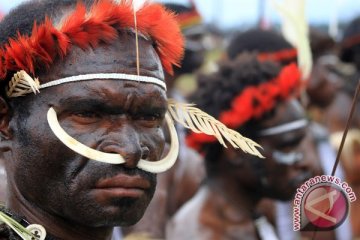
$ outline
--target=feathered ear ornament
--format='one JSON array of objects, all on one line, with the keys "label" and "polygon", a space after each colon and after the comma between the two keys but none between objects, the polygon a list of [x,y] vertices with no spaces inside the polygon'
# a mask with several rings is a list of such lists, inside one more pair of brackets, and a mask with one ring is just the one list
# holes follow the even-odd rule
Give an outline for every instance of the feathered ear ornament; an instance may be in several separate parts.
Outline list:
[{"label": "feathered ear ornament", "polygon": [[6,89],[7,96],[16,97],[24,96],[25,95],[32,92],[35,94],[39,93],[40,81],[36,78],[34,79],[30,76],[23,70],[22,70],[14,74],[14,75],[9,83],[7,90]]},{"label": "feathered ear ornament", "polygon": [[250,139],[244,137],[239,133],[231,129],[227,128],[224,124],[208,114],[197,108],[192,104],[186,104],[177,102],[172,99],[168,99],[168,111],[174,120],[186,128],[191,130],[196,133],[202,133],[206,134],[210,136],[214,136],[224,147],[227,147],[226,142],[230,143],[231,146],[236,149],[240,149],[247,153],[263,158],[262,154],[258,150],[257,148],[261,148],[261,146]]}]

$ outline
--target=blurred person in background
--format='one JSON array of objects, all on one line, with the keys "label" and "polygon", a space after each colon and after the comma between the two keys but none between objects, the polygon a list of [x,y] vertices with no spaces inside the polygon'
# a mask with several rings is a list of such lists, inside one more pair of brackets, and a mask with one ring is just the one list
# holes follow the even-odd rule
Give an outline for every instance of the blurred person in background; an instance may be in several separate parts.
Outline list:
[{"label": "blurred person in background", "polygon": [[194,1],[190,0],[190,6],[180,4],[176,3],[168,3],[164,4],[166,8],[174,12],[175,13],[183,34],[185,38],[185,54],[182,62],[182,66],[174,69],[175,73],[173,76],[167,75],[166,78],[167,83],[172,90],[176,92],[171,94],[179,94],[175,88],[175,83],[178,78],[185,74],[192,74],[197,72],[201,67],[204,64],[206,51],[205,45],[206,29],[202,17],[196,7]]},{"label": "blurred person in background", "polygon": [[285,39],[282,35],[277,32],[273,30],[266,30],[255,28],[239,33],[234,36],[229,43],[227,47],[226,53],[228,58],[233,60],[237,58],[241,54],[245,52],[254,53],[260,61],[265,61],[265,60],[278,62],[284,66],[290,63],[296,62],[297,58],[297,50],[288,42]]},{"label": "blurred person in background", "polygon": [[[340,59],[347,64],[342,69],[346,74],[343,81],[343,84],[340,90],[337,94],[333,104],[329,108],[325,115],[326,123],[331,132],[331,141],[334,147],[339,148],[342,136],[345,129],[354,95],[360,79],[360,17],[353,19],[345,29],[343,37],[340,43]],[[341,157],[341,161],[344,167],[346,180],[353,190],[357,197],[360,195],[360,177],[359,179],[360,163],[360,110],[359,99],[357,99],[353,118],[350,123],[350,128],[346,139]],[[353,234],[354,238],[360,238],[360,222],[359,218],[360,210],[360,205],[358,201],[355,201],[350,208],[350,216]]]},{"label": "blurred person in background", "polygon": [[[227,47],[226,52],[227,58],[233,60],[237,58],[240,54],[247,53],[255,54],[259,61],[274,61],[279,63],[284,66],[290,63],[296,62],[297,58],[297,50],[288,42],[285,39],[282,35],[274,30],[266,30],[258,28],[253,28],[246,31],[238,33],[232,37]],[[284,205],[283,203],[276,203],[271,199],[262,199],[261,203],[258,205],[259,211],[266,215],[270,222],[277,226],[279,233],[286,231],[289,234],[293,232],[288,226],[290,208],[288,204]]]},{"label": "blurred person in background", "polygon": [[[227,48],[227,52],[228,58],[233,59],[240,54],[246,52],[254,53],[259,61],[264,61],[268,60],[277,62],[283,66],[292,63],[297,63],[298,52],[281,34],[273,30],[264,30],[255,28],[235,35],[230,42]],[[322,171],[318,174],[330,174],[336,157],[335,152],[329,141],[329,135],[327,129],[315,122],[311,119],[309,126],[307,130],[317,150],[316,154],[318,157],[311,159],[318,162],[316,165],[320,164]],[[263,203],[259,205],[261,210],[271,218],[269,219],[275,218],[276,225],[281,239],[295,238],[297,234],[293,231],[292,226],[288,224],[292,219],[292,203],[283,201],[275,201],[276,208],[269,208],[270,202],[268,201],[263,201]],[[341,233],[342,232],[346,231],[350,228],[347,222],[337,231],[338,236],[347,236]],[[343,179],[343,174],[340,166],[336,175]],[[326,52],[318,50],[315,54],[315,56],[320,56],[320,53]],[[324,49],[328,49],[327,45],[333,46],[332,43],[325,45],[321,45]],[[321,234],[327,234],[323,232],[317,235],[320,239],[322,238]],[[328,91],[334,95],[334,91]],[[334,96],[329,101],[333,100]],[[332,235],[331,231],[329,234]]]},{"label": "blurred person in background", "polygon": [[343,83],[343,80],[339,71],[340,63],[336,50],[336,44],[332,37],[326,33],[313,28],[310,31],[310,44],[313,60],[313,68],[306,88],[308,99],[308,111],[314,121],[324,124],[323,117],[327,107],[331,105],[335,98]]},{"label": "blurred person in background", "polygon": [[206,180],[194,198],[183,206],[168,225],[166,239],[208,239],[278,239],[273,227],[263,215],[257,211],[257,206],[262,198],[268,198],[282,200],[291,200],[299,186],[309,178],[319,172],[318,161],[314,159],[317,155],[308,130],[308,124],[305,111],[297,99],[300,87],[301,75],[295,63],[283,67],[277,63],[268,61],[262,62],[255,57],[244,53],[233,61],[229,61],[221,65],[219,70],[216,74],[199,77],[199,89],[195,92],[192,100],[226,125],[240,131],[256,140],[263,148],[264,159],[250,157],[238,152],[231,147],[222,150],[219,145],[215,143],[213,138],[205,135],[191,134],[187,135],[187,143],[204,154],[207,173]]},{"label": "blurred person in background", "polygon": [[341,42],[341,47],[340,56],[341,60],[345,62],[352,63],[356,66],[357,70],[360,71],[360,16],[351,21],[345,29],[344,32]]},{"label": "blurred person in background", "polygon": [[[166,223],[181,206],[195,194],[205,176],[205,172],[202,158],[197,152],[192,149],[187,147],[184,141],[185,133],[185,129],[180,126],[176,126],[179,133],[180,148],[180,152],[178,160],[174,167],[169,171],[163,174],[158,174],[158,185],[153,199],[144,216],[139,223],[132,227],[123,229],[125,235],[144,234],[150,237],[157,238],[163,238],[165,234],[165,229]],[[175,3],[163,4],[167,9],[174,12],[183,34],[185,38],[185,54],[180,67],[175,67],[173,76],[166,74],[166,81],[168,88],[168,93],[169,97],[184,102],[184,98],[180,92],[176,89],[175,84],[176,80],[184,74],[188,74],[195,73],[202,65],[205,59],[205,49],[204,45],[205,27],[202,22],[202,18],[192,0],[190,6]]]}]

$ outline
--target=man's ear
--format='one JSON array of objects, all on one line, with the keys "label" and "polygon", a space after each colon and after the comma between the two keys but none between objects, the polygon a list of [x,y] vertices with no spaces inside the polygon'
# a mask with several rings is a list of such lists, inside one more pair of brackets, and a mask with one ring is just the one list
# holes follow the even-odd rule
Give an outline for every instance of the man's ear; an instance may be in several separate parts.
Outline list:
[{"label": "man's ear", "polygon": [[0,97],[0,140],[1,138],[0,144],[0,148],[2,148],[3,147],[1,143],[2,142],[5,140],[9,140],[12,136],[9,125],[10,117],[10,108],[8,104],[3,97]]}]

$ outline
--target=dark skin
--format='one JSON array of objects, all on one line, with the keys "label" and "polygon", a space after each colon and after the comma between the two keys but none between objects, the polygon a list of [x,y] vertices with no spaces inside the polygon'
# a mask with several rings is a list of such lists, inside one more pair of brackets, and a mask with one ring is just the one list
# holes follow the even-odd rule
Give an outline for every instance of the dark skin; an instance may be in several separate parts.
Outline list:
[{"label": "dark skin", "polygon": [[320,109],[324,109],[328,107],[334,100],[337,94],[341,87],[341,84],[344,80],[340,76],[340,75],[336,73],[335,68],[333,64],[336,64],[327,61],[323,58],[318,58],[315,62],[314,66],[309,83],[307,87],[307,92],[309,97],[310,105],[311,106],[319,107]]},{"label": "dark skin", "polygon": [[6,174],[4,164],[2,159],[0,159],[0,203],[4,203],[6,198]]},{"label": "dark skin", "polygon": [[[352,103],[353,96],[350,95],[343,91],[339,91],[334,101],[327,110],[324,114],[324,125],[328,128],[330,133],[332,133],[340,131],[344,131],[347,122],[351,107]],[[352,119],[350,123],[350,128],[360,128],[360,106],[358,101],[355,107],[355,111]]]},{"label": "dark skin", "polygon": [[[156,175],[139,170],[136,166],[141,157],[154,161],[160,159],[165,141],[162,127],[167,106],[166,91],[157,85],[117,80],[95,80],[65,84],[42,90],[40,94],[27,96],[23,99],[29,102],[27,107],[30,113],[24,121],[16,110],[11,109],[3,99],[2,103],[1,132],[4,140],[0,144],[8,175],[8,183],[9,193],[7,207],[13,211],[24,216],[29,222],[43,225],[49,234],[61,239],[110,239],[114,225],[126,226],[136,223],[143,215],[154,193],[156,184]],[[69,76],[90,73],[123,73],[136,74],[135,47],[135,35],[124,32],[119,36],[119,40],[110,46],[101,46],[94,50],[85,51],[75,48],[65,60],[54,65],[49,73],[39,76],[43,82]],[[46,114],[50,107],[54,108],[58,114],[59,122],[66,132],[82,143],[100,151],[121,154],[127,162],[121,165],[113,165],[92,161],[70,150],[55,137],[47,123]],[[162,67],[158,57],[150,42],[140,39],[139,44],[140,50],[141,75],[151,76],[163,79]]]},{"label": "dark skin", "polygon": [[[308,135],[308,128],[304,127],[271,137],[262,137],[256,140],[264,149],[263,153],[266,159],[257,159],[240,151],[230,148],[224,150],[219,160],[214,163],[218,172],[208,175],[206,185],[202,188],[207,194],[197,206],[201,209],[200,216],[190,216],[196,209],[188,209],[189,216],[182,214],[181,210],[175,217],[172,226],[186,226],[187,231],[196,234],[199,240],[201,235],[205,239],[239,239],[239,235],[246,239],[259,239],[253,221],[254,214],[258,203],[261,199],[267,197],[282,200],[290,200],[293,196],[297,187],[307,179],[318,166],[313,165],[313,159],[316,155],[315,150]],[[274,116],[258,123],[259,130],[304,118],[305,114],[298,101],[293,100],[278,105]],[[278,163],[272,158],[272,153],[275,149],[286,152],[293,151],[304,153],[303,160],[292,165],[286,165]],[[198,226],[193,228],[185,223],[194,217],[199,217]],[[180,233],[175,230],[170,230],[168,237],[171,238]],[[205,233],[197,230],[200,228],[209,232]]]},{"label": "dark skin", "polygon": [[[171,216],[196,193],[205,175],[202,157],[193,150],[184,145],[180,145],[182,154],[180,154],[178,159],[173,168],[166,172],[158,175],[158,186],[153,199],[143,218],[135,225],[129,228],[123,228],[124,235],[130,235],[136,233],[145,233],[154,238],[164,238],[165,234],[165,229],[166,223]],[[200,68],[204,61],[206,48],[202,47],[195,50],[185,50],[184,58],[181,63],[181,68],[175,67],[173,76],[166,74],[166,82],[168,89],[168,93],[169,97],[174,97],[172,91],[175,86],[176,79],[183,74],[189,74],[193,73]],[[195,43],[201,45],[205,34],[198,34],[185,35],[186,41],[190,40]]]},{"label": "dark skin", "polygon": [[[266,177],[268,184],[263,190],[266,197],[281,200],[291,200],[297,188],[309,178],[316,173],[320,173],[320,168],[317,154],[313,144],[309,129],[307,128],[300,128],[302,129],[295,130],[281,134],[270,136],[261,137],[258,141],[260,145],[264,148],[264,155],[268,161],[265,161]],[[261,123],[262,128],[268,128],[274,125],[274,121],[281,124],[304,118],[305,114],[302,108],[297,101],[294,100],[289,103],[287,107],[292,109],[289,115],[289,110],[283,107],[278,108],[274,117]],[[272,154],[274,150],[280,151],[284,153],[291,152],[297,152],[303,154],[303,160],[291,165],[280,164],[273,160]]]},{"label": "dark skin", "polygon": [[156,191],[153,198],[142,219],[135,225],[129,228],[122,228],[124,236],[139,233],[144,233],[156,239],[165,239],[165,228],[168,221],[176,212],[180,207],[193,197],[198,190],[201,183],[205,175],[204,170],[203,162],[199,155],[194,155],[192,149],[187,149],[186,156],[179,157],[175,165],[171,169],[164,173],[158,174]]}]

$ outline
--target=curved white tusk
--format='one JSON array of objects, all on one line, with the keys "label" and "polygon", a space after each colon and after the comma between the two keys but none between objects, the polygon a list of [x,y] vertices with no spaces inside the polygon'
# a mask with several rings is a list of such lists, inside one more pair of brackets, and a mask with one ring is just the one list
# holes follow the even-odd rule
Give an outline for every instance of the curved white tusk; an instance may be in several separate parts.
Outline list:
[{"label": "curved white tusk", "polygon": [[139,168],[149,172],[156,173],[164,172],[171,168],[175,163],[178,157],[179,153],[179,142],[177,133],[173,122],[168,112],[165,116],[171,139],[171,143],[170,148],[168,154],[164,158],[159,161],[155,161],[155,162],[144,160],[140,160],[138,166]]},{"label": "curved white tusk", "polygon": [[[48,123],[51,129],[57,138],[65,145],[75,152],[89,159],[111,164],[124,164],[125,162],[124,158],[120,154],[108,153],[102,152],[91,148],[81,143],[66,133],[64,129],[60,125],[58,121],[57,115],[54,109],[50,108],[48,111],[47,116]],[[175,163],[177,159],[179,151],[179,143],[177,133],[174,125],[171,118],[168,113],[165,115],[166,121],[170,132],[171,140],[171,146],[169,151],[166,157],[158,161],[153,162],[142,159],[139,162],[137,167],[145,171],[153,173],[158,173],[163,172],[171,168]]]},{"label": "curved white tusk", "polygon": [[47,116],[48,123],[51,129],[56,136],[61,142],[72,150],[87,158],[94,160],[112,164],[121,164],[125,163],[124,158],[119,154],[106,153],[95,150],[81,143],[75,139],[65,132],[58,122],[57,115],[54,109],[50,108],[48,111]]}]

